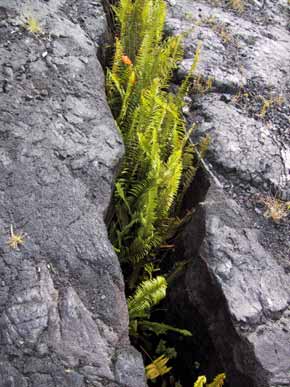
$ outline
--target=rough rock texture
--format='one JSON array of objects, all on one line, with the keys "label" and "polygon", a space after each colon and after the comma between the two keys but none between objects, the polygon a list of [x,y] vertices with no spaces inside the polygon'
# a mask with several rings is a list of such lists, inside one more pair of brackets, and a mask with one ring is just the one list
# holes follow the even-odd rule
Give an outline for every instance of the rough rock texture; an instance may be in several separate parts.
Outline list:
[{"label": "rough rock texture", "polygon": [[[270,197],[290,200],[290,139],[289,135],[290,59],[290,38],[286,2],[267,1],[263,10],[254,2],[245,3],[245,11],[239,14],[228,5],[178,0],[169,2],[168,31],[172,33],[187,32],[185,40],[185,51],[186,55],[180,77],[188,70],[199,38],[203,43],[194,91],[185,113],[189,122],[197,125],[194,141],[201,135],[210,134],[211,141],[205,162],[221,188],[212,186],[197,214],[203,209],[204,215],[195,216],[184,232],[182,249],[186,259],[194,259],[183,278],[179,279],[171,296],[172,304],[177,305],[184,297],[201,315],[222,361],[231,387],[273,387],[290,386],[289,344],[290,340],[289,294],[290,250],[289,234],[290,230],[289,214],[276,221],[264,216],[266,209],[263,203]],[[198,255],[196,237],[200,240],[200,226],[204,217],[205,237]],[[193,317],[188,306],[183,306],[190,322]],[[210,76],[213,86],[207,89],[206,81]]]},{"label": "rough rock texture", "polygon": [[[134,387],[145,386],[142,358],[128,343],[128,320],[122,276],[117,258],[108,240],[103,218],[110,199],[113,179],[123,148],[106,102],[103,71],[96,57],[97,45],[101,44],[107,27],[100,1],[67,1],[63,0],[29,1],[0,0],[0,215],[0,387],[82,387],[87,386]],[[43,30],[43,34],[32,34],[23,27],[26,18],[31,16],[37,20]],[[24,243],[14,250],[7,242],[11,236],[11,226],[15,234],[23,235]]]},{"label": "rough rock texture", "polygon": [[[193,261],[183,278],[177,281],[181,286],[177,293],[186,289],[189,304],[193,305],[202,315],[227,372],[230,386],[264,387],[273,386],[289,386],[289,360],[290,354],[289,305],[290,299],[289,280],[283,269],[267,251],[259,244],[257,232],[243,209],[213,184],[209,190],[205,201],[199,205],[198,218],[194,217],[190,225],[191,234],[184,232],[183,239],[184,258],[189,259],[194,256]],[[205,238],[201,246],[199,257],[195,256],[195,252],[192,245],[192,233],[199,228],[202,221],[205,221]],[[174,295],[176,305],[178,296]]]},{"label": "rough rock texture", "polygon": [[[241,180],[261,186],[266,190],[272,187],[282,198],[290,200],[290,139],[289,135],[290,61],[290,34],[287,29],[288,13],[286,2],[268,3],[264,11],[259,11],[252,8],[237,16],[230,10],[188,0],[179,0],[175,6],[169,6],[168,26],[173,33],[187,32],[185,43],[186,59],[182,62],[183,73],[190,67],[198,39],[204,43],[196,73],[205,78],[211,78],[214,83],[209,95],[198,99],[198,105],[193,103],[191,107],[191,119],[199,124],[199,133],[210,133],[212,140],[209,151],[210,158],[224,174],[232,173]],[[264,117],[262,111],[264,102],[269,104]]]}]

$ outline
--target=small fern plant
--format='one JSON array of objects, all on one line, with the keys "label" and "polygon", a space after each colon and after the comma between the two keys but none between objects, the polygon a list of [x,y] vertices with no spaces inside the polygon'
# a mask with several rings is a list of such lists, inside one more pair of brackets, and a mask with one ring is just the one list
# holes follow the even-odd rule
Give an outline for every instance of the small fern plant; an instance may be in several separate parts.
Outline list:
[{"label": "small fern plant", "polygon": [[207,379],[205,376],[199,376],[195,383],[193,387],[222,387],[226,378],[226,377],[225,373],[221,373],[216,376],[212,383],[206,385]]},{"label": "small fern plant", "polygon": [[166,296],[167,282],[164,276],[157,276],[156,278],[143,281],[141,283],[137,288],[133,296],[128,297],[128,301],[129,321],[130,319],[129,328],[131,337],[137,336],[138,338],[140,331],[147,331],[147,334],[153,333],[158,336],[162,334],[165,334],[169,331],[173,331],[186,336],[191,336],[191,334],[188,330],[176,328],[170,325],[162,323],[150,321],[151,309],[162,301]]},{"label": "small fern plant", "polygon": [[160,376],[161,376],[169,372],[173,368],[167,366],[167,362],[170,360],[166,356],[162,355],[156,359],[146,366],[146,375],[148,379],[153,380]]},{"label": "small fern plant", "polygon": [[[191,131],[187,129],[183,114],[184,98],[188,92],[193,74],[197,64],[200,50],[198,46],[192,66],[187,76],[176,92],[171,92],[170,83],[174,72],[183,56],[182,43],[182,36],[164,37],[163,31],[166,13],[165,0],[119,0],[118,5],[114,7],[118,29],[115,45],[115,51],[111,68],[107,70],[106,85],[108,100],[125,144],[125,153],[115,187],[112,205],[107,215],[107,220],[110,238],[123,266],[131,277],[126,281],[131,295],[128,299],[130,337],[145,344],[151,341],[151,335],[159,336],[171,331],[187,336],[192,335],[189,331],[151,320],[151,314],[154,308],[166,295],[167,281],[162,275],[153,279],[151,274],[158,261],[155,254],[157,248],[172,236],[181,222],[178,215],[183,196],[190,185],[198,167],[198,159],[204,152],[206,141],[198,145],[193,145],[189,139]],[[164,352],[146,368],[148,378],[152,380],[169,372],[171,368],[166,365],[170,357],[166,353],[166,346],[163,341]],[[145,280],[149,265],[151,268],[149,278]]]},{"label": "small fern plant", "polygon": [[[150,316],[152,308],[161,302],[166,297],[167,281],[163,276],[158,276],[152,280],[152,278],[142,281],[135,291],[134,295],[128,298],[129,324],[129,330],[131,338],[138,338],[143,337],[143,341],[145,345],[151,341],[149,337],[153,334],[158,336],[166,334],[169,330],[185,336],[192,336],[190,331],[183,329],[179,329],[164,323],[150,321]],[[163,341],[163,347],[164,353],[146,366],[146,375],[148,379],[153,380],[169,372],[173,368],[166,366],[170,358],[165,354],[169,348],[165,347],[167,342]],[[147,354],[143,347],[140,348]]]},{"label": "small fern plant", "polygon": [[197,167],[197,159],[194,145],[190,143],[182,113],[183,101],[189,87],[189,81],[195,69],[199,54],[198,50],[190,72],[176,95],[169,92],[169,84],[173,73],[182,57],[181,36],[170,37],[164,40],[163,31],[165,16],[165,2],[161,0],[120,0],[119,5],[114,8],[119,26],[119,36],[116,41],[112,67],[107,73],[107,93],[109,102],[124,140],[126,152],[116,184],[114,196],[114,209],[108,218],[110,238],[122,262],[126,262],[132,265],[130,288],[135,288],[140,272],[146,263],[152,261],[152,251],[171,235],[179,223],[175,210],[181,197],[191,182]]}]

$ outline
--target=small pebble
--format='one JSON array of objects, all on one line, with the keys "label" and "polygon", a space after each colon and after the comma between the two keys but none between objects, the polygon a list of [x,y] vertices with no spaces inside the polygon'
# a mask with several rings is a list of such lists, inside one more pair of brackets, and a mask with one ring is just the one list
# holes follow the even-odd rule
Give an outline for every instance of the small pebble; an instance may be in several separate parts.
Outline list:
[{"label": "small pebble", "polygon": [[5,66],[3,70],[3,72],[6,77],[6,79],[10,80],[12,81],[14,77],[13,71],[11,67],[9,67]]},{"label": "small pebble", "polygon": [[256,207],[255,208],[255,212],[260,215],[261,215],[263,211],[260,209]]},{"label": "small pebble", "polygon": [[8,27],[8,23],[4,20],[3,20],[1,21],[0,22],[0,28],[7,27]]},{"label": "small pebble", "polygon": [[46,97],[44,96],[48,96],[48,91],[45,89],[44,89],[40,91],[40,95]]}]

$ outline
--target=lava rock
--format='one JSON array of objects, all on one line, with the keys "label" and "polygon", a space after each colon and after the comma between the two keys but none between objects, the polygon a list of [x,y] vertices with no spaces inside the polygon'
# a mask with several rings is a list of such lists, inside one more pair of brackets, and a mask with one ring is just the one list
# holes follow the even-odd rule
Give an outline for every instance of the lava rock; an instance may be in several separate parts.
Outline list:
[{"label": "lava rock", "polygon": [[[183,277],[177,280],[187,294],[188,306],[182,310],[190,315],[190,305],[202,315],[210,335],[228,376],[229,385],[239,387],[277,387],[289,385],[290,330],[289,307],[290,301],[289,280],[283,269],[269,253],[259,244],[259,234],[252,224],[244,210],[218,188],[212,184],[204,202],[198,206],[204,211],[199,223],[205,222],[205,237],[198,256],[196,252],[196,243],[192,243],[186,232],[183,246],[185,259],[192,259],[192,263],[187,269]],[[179,302],[175,295],[175,304]],[[186,227],[192,228],[190,224]]]},{"label": "lava rock", "polygon": [[[189,126],[195,124],[196,130],[192,138],[195,143],[204,135],[209,135],[210,143],[204,162],[211,174],[221,186],[228,187],[226,196],[221,189],[212,185],[196,212],[200,217],[200,222],[194,218],[183,232],[181,250],[177,252],[178,259],[194,260],[184,276],[172,286],[169,304],[175,305],[183,302],[184,321],[192,321],[195,310],[199,313],[221,359],[231,387],[274,387],[289,386],[289,337],[290,319],[287,310],[289,303],[289,216],[281,219],[281,225],[264,217],[265,205],[260,213],[255,212],[256,205],[255,194],[259,197],[290,200],[290,153],[289,120],[285,119],[285,113],[289,118],[290,78],[289,68],[290,56],[290,35],[287,29],[288,17],[285,2],[269,2],[261,9],[253,2],[243,2],[245,9],[240,13],[233,10],[228,2],[193,2],[189,0],[180,0],[169,4],[167,30],[175,35],[184,31],[184,43],[185,57],[177,76],[178,82],[186,75],[193,61],[198,41],[202,41],[202,47],[195,73],[195,84],[201,82],[192,91],[191,111],[186,113]],[[200,241],[200,230],[205,235],[199,253],[196,248]],[[208,90],[204,81],[211,78],[212,87]],[[172,306],[168,313],[178,314]]]},{"label": "lava rock", "polygon": [[[108,239],[104,218],[112,193],[113,180],[123,151],[123,146],[106,101],[103,70],[97,58],[97,47],[103,40],[107,27],[100,0],[97,17],[91,1],[86,1],[70,10],[88,17],[83,25],[73,24],[61,0],[37,3],[1,0],[1,11],[5,10],[7,25],[2,25],[0,40],[0,70],[0,84],[9,77],[12,87],[8,94],[0,91],[0,116],[2,121],[0,131],[0,284],[0,386],[32,387],[84,387],[88,385],[104,387],[146,386],[142,357],[129,345],[128,330],[128,318],[123,279],[118,260]],[[21,33],[10,33],[10,22],[19,20],[27,8],[39,22],[45,32],[37,37],[25,30]],[[8,242],[13,234],[19,235],[22,242],[15,249]],[[52,47],[47,58],[43,55],[48,45]],[[125,359],[115,367],[116,357]],[[94,22],[94,34],[88,35]],[[45,98],[35,98],[44,91]],[[12,72],[24,75],[12,77]]]},{"label": "lava rock", "polygon": [[[290,60],[290,34],[286,27],[288,18],[286,9],[280,2],[270,3],[262,11],[253,4],[246,3],[244,13],[238,14],[222,2],[218,5],[195,2],[188,0],[180,0],[174,4],[170,3],[167,21],[168,28],[173,34],[184,33],[184,45],[185,57],[179,71],[179,78],[183,78],[191,66],[198,42],[203,42],[195,74],[203,79],[211,78],[212,88],[202,93],[207,94],[203,99],[199,96],[194,98],[202,102],[202,115],[204,119],[200,120],[201,112],[193,109],[190,122],[196,124],[200,134],[210,134],[211,140],[209,156],[218,171],[227,178],[230,171],[238,186],[240,180],[245,180],[263,191],[270,191],[284,200],[290,200],[290,152],[289,121],[284,118],[283,109],[289,116],[290,80],[289,64]],[[269,14],[273,20],[269,23]],[[227,94],[226,100],[223,94]],[[199,91],[193,90],[195,94]]]},{"label": "lava rock", "polygon": [[273,186],[276,193],[278,190],[290,193],[290,178],[288,167],[290,160],[290,150],[276,136],[271,126],[247,116],[243,112],[239,112],[236,108],[220,100],[215,93],[201,98],[202,104],[202,110],[207,114],[207,121],[201,122],[195,135],[209,135],[211,140],[209,146],[207,157],[225,177],[230,173],[235,176],[235,180],[236,184],[246,181],[257,187],[261,187],[264,183],[267,191]]}]

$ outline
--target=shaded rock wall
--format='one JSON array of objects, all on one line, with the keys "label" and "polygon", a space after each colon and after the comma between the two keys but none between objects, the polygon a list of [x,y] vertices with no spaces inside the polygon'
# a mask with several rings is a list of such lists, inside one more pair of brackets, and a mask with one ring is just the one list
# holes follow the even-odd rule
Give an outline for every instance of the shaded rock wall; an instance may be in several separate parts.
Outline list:
[{"label": "shaded rock wall", "polygon": [[[193,218],[182,238],[185,259],[193,259],[183,276],[178,278],[170,296],[172,300],[170,314],[176,315],[176,306],[186,297],[186,304],[183,310],[185,320],[193,321],[192,329],[195,330],[194,315],[191,314],[190,305],[201,314],[219,356],[227,373],[230,386],[264,387],[269,386],[289,386],[289,301],[290,297],[288,277],[272,256],[259,244],[257,232],[243,209],[212,184],[205,201],[199,205],[197,212],[198,216]],[[195,244],[191,242],[197,229],[205,222],[205,238],[197,256]]]},{"label": "shaded rock wall", "polygon": [[[128,320],[123,281],[118,261],[108,240],[103,218],[110,199],[113,179],[124,149],[106,101],[103,72],[96,55],[107,28],[104,13],[100,1],[22,1],[0,0],[0,273],[0,386],[31,387],[145,386],[142,358],[128,343]],[[42,34],[30,34],[23,26],[25,18],[33,16],[44,30]],[[7,243],[11,235],[11,225],[15,233],[24,235],[24,244],[13,250]]]}]

